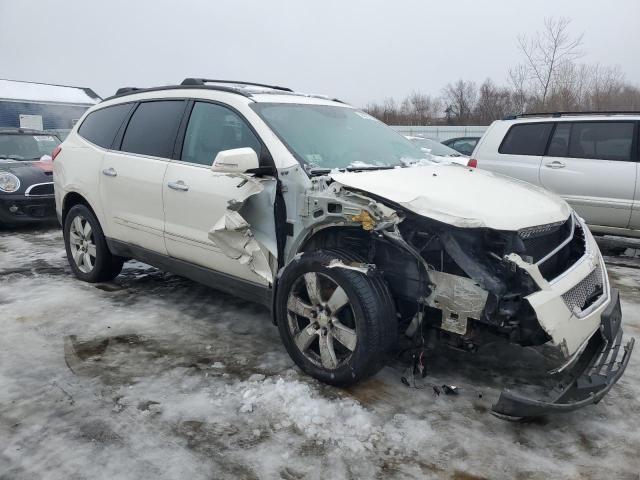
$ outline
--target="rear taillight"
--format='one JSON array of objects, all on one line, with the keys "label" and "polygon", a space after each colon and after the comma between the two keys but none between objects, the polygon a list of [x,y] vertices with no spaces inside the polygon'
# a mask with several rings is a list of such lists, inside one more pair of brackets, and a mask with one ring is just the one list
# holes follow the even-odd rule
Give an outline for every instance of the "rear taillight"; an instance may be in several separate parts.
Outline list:
[{"label": "rear taillight", "polygon": [[58,155],[61,151],[61,146],[56,146],[52,152],[51,157],[53,162],[55,160]]},{"label": "rear taillight", "polygon": [[472,168],[476,168],[478,163],[476,159],[470,159],[467,164],[468,167]]}]

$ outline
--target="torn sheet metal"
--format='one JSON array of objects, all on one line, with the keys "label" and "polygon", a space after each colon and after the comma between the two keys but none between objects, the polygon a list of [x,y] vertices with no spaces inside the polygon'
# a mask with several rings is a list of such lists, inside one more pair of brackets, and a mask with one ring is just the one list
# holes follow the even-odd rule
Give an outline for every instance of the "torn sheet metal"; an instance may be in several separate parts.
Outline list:
[{"label": "torn sheet metal", "polygon": [[224,254],[233,259],[238,260],[240,264],[246,265],[255,273],[269,282],[273,283],[273,273],[267,255],[255,237],[249,224],[240,212],[248,198],[260,193],[264,190],[263,184],[258,180],[248,175],[238,174],[244,180],[239,186],[239,197],[230,200],[224,216],[218,220],[208,233],[209,239],[216,244]]},{"label": "torn sheet metal", "polygon": [[429,274],[430,278],[434,285],[434,289],[427,299],[428,305],[442,311],[442,329],[461,335],[467,334],[468,319],[479,320],[486,304],[488,292],[479,287],[474,281],[468,278],[431,270]]},{"label": "torn sheet metal", "polygon": [[253,272],[271,282],[273,281],[273,275],[267,257],[254,237],[249,225],[245,220],[237,211],[227,210],[225,216],[220,219],[209,232],[208,236],[221,250],[224,253],[231,258],[238,260],[242,265],[248,265]]},{"label": "torn sheet metal", "polygon": [[327,223],[358,224],[366,231],[381,230],[400,222],[401,220],[396,211],[364,195],[345,189],[338,183],[327,184],[330,177],[314,178],[314,187],[305,193],[306,211],[301,214],[307,219],[303,222],[310,227]]}]

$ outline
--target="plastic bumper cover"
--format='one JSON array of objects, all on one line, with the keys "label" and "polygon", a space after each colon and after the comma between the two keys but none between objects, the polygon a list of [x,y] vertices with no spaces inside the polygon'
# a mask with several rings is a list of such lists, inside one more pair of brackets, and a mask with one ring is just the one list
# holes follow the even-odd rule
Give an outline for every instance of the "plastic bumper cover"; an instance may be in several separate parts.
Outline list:
[{"label": "plastic bumper cover", "polygon": [[22,195],[13,196],[3,195],[0,198],[0,223],[12,225],[17,224],[51,221],[56,219],[55,204],[55,200],[53,196],[41,197],[26,197]]},{"label": "plastic bumper cover", "polygon": [[498,401],[492,408],[492,414],[507,419],[516,419],[538,416],[551,413],[569,412],[600,401],[620,378],[627,367],[635,341],[632,337],[623,347],[622,342],[623,331],[621,327],[622,317],[618,289],[612,289],[610,303],[602,313],[600,330],[593,334],[580,356],[570,369],[563,372],[557,385],[541,399],[529,398],[508,390],[502,392]]}]

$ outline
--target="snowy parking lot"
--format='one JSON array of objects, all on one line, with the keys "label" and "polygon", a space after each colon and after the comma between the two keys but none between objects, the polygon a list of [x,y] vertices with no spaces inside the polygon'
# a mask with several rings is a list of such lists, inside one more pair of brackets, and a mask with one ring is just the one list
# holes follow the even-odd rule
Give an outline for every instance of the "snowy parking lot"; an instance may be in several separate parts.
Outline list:
[{"label": "snowy parking lot", "polygon": [[[329,387],[301,374],[285,352],[267,310],[133,261],[113,283],[92,285],[80,282],[70,274],[59,229],[0,231],[0,479],[236,479],[449,478],[458,479],[499,478],[545,479],[550,478],[640,479],[640,355],[636,351],[623,378],[600,404],[567,415],[551,416],[527,423],[507,423],[487,413],[500,388],[501,375],[468,354],[457,354],[444,361],[427,359],[428,377],[413,389],[400,382],[404,364],[394,359],[372,380],[348,390]],[[640,255],[630,248],[624,255],[607,257],[611,280],[621,291],[626,336],[640,336]],[[459,395],[436,394],[433,385],[458,385]]]}]

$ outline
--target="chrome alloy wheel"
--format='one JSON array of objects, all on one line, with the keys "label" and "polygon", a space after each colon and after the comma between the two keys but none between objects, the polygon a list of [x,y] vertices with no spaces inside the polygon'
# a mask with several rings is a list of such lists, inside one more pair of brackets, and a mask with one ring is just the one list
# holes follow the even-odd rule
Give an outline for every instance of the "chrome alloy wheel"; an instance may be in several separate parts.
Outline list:
[{"label": "chrome alloy wheel", "polygon": [[71,223],[69,233],[69,241],[74,262],[80,271],[84,273],[90,273],[93,269],[95,265],[96,255],[96,247],[94,238],[92,228],[88,220],[78,214]]},{"label": "chrome alloy wheel", "polygon": [[316,365],[329,370],[334,370],[349,360],[357,344],[357,336],[354,310],[344,289],[328,276],[320,273],[309,272],[300,276],[294,283],[288,297],[287,306],[287,315],[289,331],[298,350],[309,360]]}]

